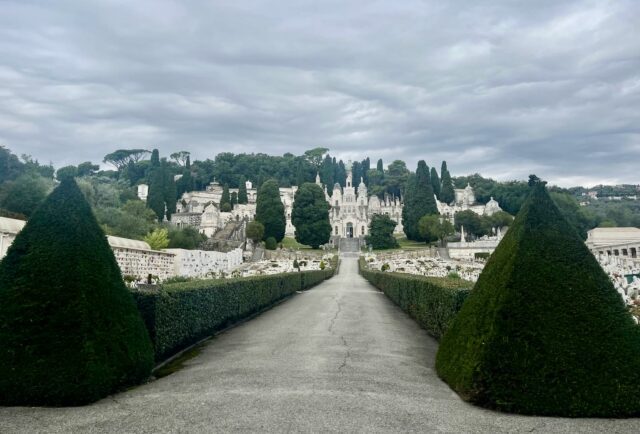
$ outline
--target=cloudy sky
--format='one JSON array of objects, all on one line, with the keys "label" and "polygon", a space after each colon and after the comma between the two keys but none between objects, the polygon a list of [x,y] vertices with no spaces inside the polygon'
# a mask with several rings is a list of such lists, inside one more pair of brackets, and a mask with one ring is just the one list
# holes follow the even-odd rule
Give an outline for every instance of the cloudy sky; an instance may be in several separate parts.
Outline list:
[{"label": "cloudy sky", "polygon": [[213,1],[123,0],[60,1],[0,0],[0,144],[58,166],[90,160],[99,162],[106,153],[119,148],[159,148],[163,154],[188,149],[195,158],[212,158],[219,152],[301,153],[311,147],[324,146],[340,158],[405,159],[412,169],[419,158],[431,165],[446,159],[454,176],[477,172],[499,179],[525,178],[531,172],[562,186],[602,183],[640,183],[640,0],[599,1],[431,0],[376,1],[344,0]]}]

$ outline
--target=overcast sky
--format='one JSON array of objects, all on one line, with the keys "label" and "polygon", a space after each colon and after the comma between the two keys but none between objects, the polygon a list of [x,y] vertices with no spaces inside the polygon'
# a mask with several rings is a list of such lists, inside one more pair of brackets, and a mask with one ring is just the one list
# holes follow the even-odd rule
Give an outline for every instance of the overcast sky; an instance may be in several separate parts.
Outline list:
[{"label": "overcast sky", "polygon": [[219,152],[301,153],[308,148],[323,146],[342,159],[405,159],[412,170],[420,158],[437,167],[444,158],[454,176],[476,172],[499,179],[524,179],[531,172],[562,186],[640,182],[640,1],[483,0],[453,0],[351,1],[347,0],[197,1],[188,0],[56,1],[0,0],[0,142],[19,155],[25,153],[56,166],[101,160],[106,153],[119,148],[159,148],[162,154],[188,149],[196,159],[212,158]]}]

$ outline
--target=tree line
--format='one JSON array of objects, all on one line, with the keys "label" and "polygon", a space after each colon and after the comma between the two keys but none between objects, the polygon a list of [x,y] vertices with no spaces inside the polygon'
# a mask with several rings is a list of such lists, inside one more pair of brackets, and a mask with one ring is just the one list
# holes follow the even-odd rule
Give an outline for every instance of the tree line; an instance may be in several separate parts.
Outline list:
[{"label": "tree line", "polygon": [[[148,208],[154,212],[155,223],[171,217],[178,199],[187,191],[202,190],[215,179],[226,188],[222,206],[226,210],[247,202],[245,182],[249,180],[259,189],[266,180],[273,179],[281,188],[315,182],[316,173],[327,187],[328,193],[332,195],[334,183],[344,187],[346,183],[347,164],[331,156],[327,148],[314,148],[298,156],[289,153],[282,155],[219,153],[213,160],[209,159],[192,161],[189,151],[177,151],[162,159],[157,151],[141,149],[119,149],[104,156],[103,163],[111,165],[113,169],[101,170],[99,165],[89,161],[56,169],[50,164],[42,164],[28,155],[16,156],[7,148],[0,146],[0,215],[27,219],[55,186],[56,178],[75,177],[84,192],[95,199],[94,210],[100,223],[112,234],[141,240],[145,236],[133,227],[148,228],[137,206],[126,205],[128,201],[137,201],[136,186],[142,183],[150,185]],[[473,187],[478,201],[485,204],[492,196],[508,214],[516,215],[528,192],[527,182],[521,181],[500,182],[477,175],[452,177],[444,161],[438,174],[436,167],[422,167],[413,174],[402,160],[394,160],[385,167],[383,160],[377,160],[374,166],[368,157],[352,163],[353,182],[357,186],[361,179],[367,184],[371,195],[403,197],[405,204],[414,204],[406,210],[408,238],[424,240],[428,236],[420,234],[419,218],[435,213],[432,199],[420,200],[428,196],[427,183],[437,198],[449,204],[454,198],[454,188],[464,188],[468,183]],[[584,238],[587,230],[599,226],[640,226],[640,202],[628,200],[620,201],[592,201],[580,207],[575,196],[585,189],[563,189],[551,187],[550,192],[554,200],[565,216]],[[610,193],[617,190],[602,185],[599,191]],[[234,188],[239,188],[237,195],[228,191]],[[480,236],[481,230],[470,233]]]}]

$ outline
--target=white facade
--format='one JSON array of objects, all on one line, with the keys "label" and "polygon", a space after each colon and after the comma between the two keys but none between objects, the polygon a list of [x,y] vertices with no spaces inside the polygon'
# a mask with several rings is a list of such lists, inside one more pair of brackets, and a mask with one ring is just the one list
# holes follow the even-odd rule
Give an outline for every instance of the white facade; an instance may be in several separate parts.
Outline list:
[{"label": "white facade", "polygon": [[453,203],[449,204],[443,203],[436,199],[438,210],[441,215],[447,217],[453,224],[455,213],[462,211],[470,210],[481,216],[485,215],[490,216],[497,212],[502,210],[497,202],[492,197],[487,204],[477,204],[473,188],[469,185],[463,189],[455,189],[455,199]]},{"label": "white facade", "polygon": [[22,229],[26,223],[25,221],[10,218],[0,217],[0,259],[5,256],[9,247],[13,242],[16,236]]},{"label": "white facade", "polygon": [[111,236],[107,236],[107,238],[123,276],[130,276],[135,278],[140,281],[145,281],[149,275],[156,276],[162,281],[170,277],[174,276],[174,265],[175,255],[168,252],[152,250],[146,242]]},{"label": "white facade", "polygon": [[146,201],[148,197],[149,186],[146,184],[141,184],[137,186],[137,195],[139,199],[146,202]]},{"label": "white facade", "polygon": [[[107,239],[123,276],[130,276],[139,281],[146,281],[149,274],[157,277],[161,282],[173,276],[196,277],[205,277],[210,274],[222,271],[227,272],[237,268],[243,261],[241,248],[227,253],[212,251],[188,250],[178,249],[152,250],[146,242],[107,235]],[[9,247],[26,222],[19,220],[0,217],[0,259],[4,257]]]},{"label": "white facade", "polygon": [[[394,233],[401,233],[403,229],[401,221],[402,211],[402,201],[398,198],[387,196],[382,200],[376,196],[369,197],[367,187],[361,179],[357,189],[353,184],[352,173],[349,167],[346,181],[346,185],[343,189],[337,182],[330,197],[324,185],[325,196],[331,207],[329,216],[332,229],[332,238],[358,238],[368,235],[369,225],[374,214],[386,214],[397,223]],[[319,176],[316,176],[316,184],[321,185]]]},{"label": "white facade", "polygon": [[234,270],[240,266],[243,262],[243,253],[241,249],[235,249],[227,253],[215,251],[189,250],[180,249],[167,249],[163,250],[175,256],[173,275],[194,278],[212,277],[220,272],[229,272]]},{"label": "white facade", "polygon": [[[330,205],[330,221],[332,229],[332,238],[356,238],[366,236],[371,218],[374,214],[385,214],[398,223],[394,233],[403,233],[403,227],[401,222],[403,203],[400,197],[386,196],[382,199],[375,196],[368,197],[368,189],[361,178],[357,187],[353,183],[351,170],[349,166],[345,188],[336,183],[333,187],[331,197],[328,193],[327,187],[321,183],[318,175],[315,182],[323,188],[326,200]],[[243,219],[252,220],[255,216],[255,206],[257,198],[257,191],[248,180],[246,181],[248,204],[235,206],[230,213],[219,212],[219,203],[222,195],[223,187],[218,182],[213,182],[203,191],[185,193],[176,205],[177,212],[172,215],[171,222],[176,225],[197,227],[201,232],[210,237],[232,219]],[[465,189],[455,189],[455,199],[453,203],[447,204],[436,200],[438,211],[453,222],[455,212],[470,210],[480,215],[491,215],[502,209],[493,198],[486,204],[476,203],[475,195],[472,187],[468,185]],[[285,208],[286,224],[285,234],[291,237],[295,235],[295,228],[290,220],[297,186],[279,189],[281,200]],[[237,189],[230,189],[230,193],[239,191]]]},{"label": "white facade", "polygon": [[640,229],[633,227],[617,227],[615,228],[596,228],[588,231],[587,242],[586,240],[587,245],[592,251],[603,247],[625,244],[640,244]]}]

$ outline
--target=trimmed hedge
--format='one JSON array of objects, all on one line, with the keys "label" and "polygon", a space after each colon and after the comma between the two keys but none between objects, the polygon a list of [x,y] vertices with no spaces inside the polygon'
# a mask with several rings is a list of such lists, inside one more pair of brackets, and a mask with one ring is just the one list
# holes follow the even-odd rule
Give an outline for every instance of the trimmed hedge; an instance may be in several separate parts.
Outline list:
[{"label": "trimmed hedge", "polygon": [[298,291],[310,288],[331,277],[335,269],[335,262],[332,268],[324,270],[220,280],[203,280],[165,285],[157,292],[138,292],[134,294],[140,312],[146,325],[155,350],[155,360],[159,362],[226,327],[268,307]]},{"label": "trimmed hedge", "polygon": [[608,277],[572,226],[564,218],[542,184],[538,182],[532,189],[510,229],[490,258],[472,292],[442,339],[436,358],[436,369],[439,376],[464,399],[479,405],[509,412],[550,416],[581,417],[620,417],[640,415],[640,328],[634,322],[627,308]]},{"label": "trimmed hedge", "polygon": [[93,402],[123,388],[143,382],[149,375],[153,366],[153,350],[145,327],[131,295],[125,285],[112,251],[88,204],[73,178],[66,178],[35,211],[0,263],[0,405],[49,406],[81,405]]},{"label": "trimmed hedge", "polygon": [[368,269],[363,259],[360,257],[359,266],[361,275],[372,284],[381,290],[395,303],[415,320],[431,335],[437,339],[440,339],[459,310],[470,291],[472,283],[459,279],[429,277],[406,274],[382,272]]}]

